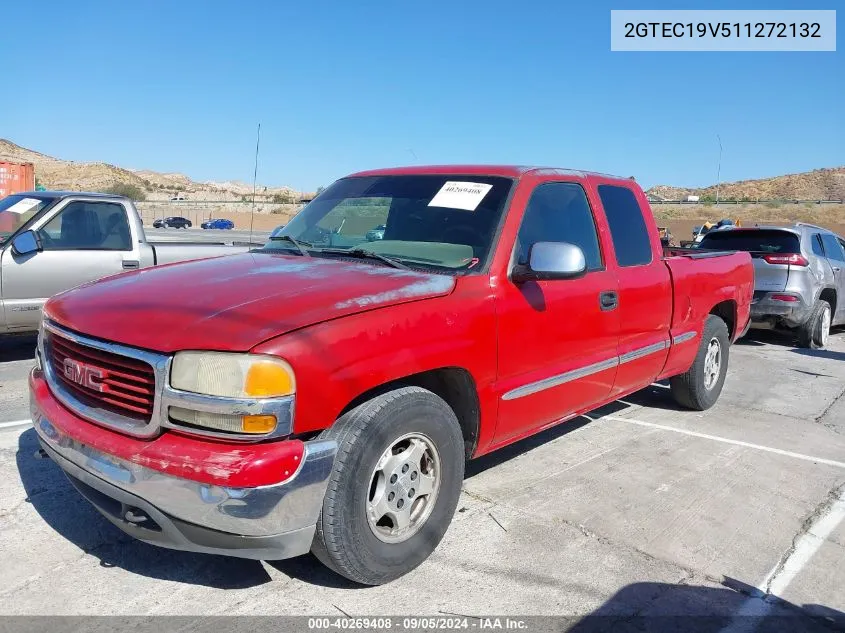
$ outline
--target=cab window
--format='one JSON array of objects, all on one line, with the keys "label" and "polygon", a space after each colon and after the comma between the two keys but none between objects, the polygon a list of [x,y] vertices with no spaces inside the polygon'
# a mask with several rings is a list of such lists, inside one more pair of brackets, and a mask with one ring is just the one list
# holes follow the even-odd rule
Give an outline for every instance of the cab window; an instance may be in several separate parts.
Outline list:
[{"label": "cab window", "polygon": [[115,203],[78,201],[69,203],[60,213],[38,231],[44,251],[70,250],[98,250],[127,251],[132,249],[131,238],[127,215],[123,206]]},{"label": "cab window", "polygon": [[528,264],[531,245],[537,242],[568,242],[581,248],[584,254],[588,271],[603,269],[603,264],[594,219],[584,190],[578,183],[546,183],[538,186],[533,192],[526,209],[517,239],[516,250],[516,264]]},{"label": "cab window", "polygon": [[622,267],[627,267],[648,264],[652,261],[652,248],[642,211],[632,190],[626,187],[610,185],[599,185],[598,190],[599,196],[607,218],[618,265]]}]

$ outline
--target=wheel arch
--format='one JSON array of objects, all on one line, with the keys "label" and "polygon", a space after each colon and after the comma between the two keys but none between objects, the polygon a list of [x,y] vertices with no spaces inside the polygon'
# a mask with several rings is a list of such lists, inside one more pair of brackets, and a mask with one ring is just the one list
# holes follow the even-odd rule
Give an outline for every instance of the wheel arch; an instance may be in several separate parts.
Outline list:
[{"label": "wheel arch", "polygon": [[710,309],[709,314],[717,316],[723,320],[727,326],[729,331],[729,338],[732,342],[736,336],[737,314],[737,304],[735,300],[729,299],[716,304]]},{"label": "wheel arch", "polygon": [[469,371],[461,367],[449,366],[424,371],[395,379],[364,391],[345,405],[337,417],[339,417],[359,405],[377,396],[400,387],[416,386],[429,390],[444,400],[454,412],[459,422],[464,440],[465,454],[468,459],[474,454],[478,443],[480,426],[480,407],[478,391],[475,381]]},{"label": "wheel arch", "polygon": [[837,300],[838,298],[836,288],[829,286],[824,286],[821,290],[817,299],[827,301],[831,307],[831,315],[832,319],[836,315],[837,309]]}]

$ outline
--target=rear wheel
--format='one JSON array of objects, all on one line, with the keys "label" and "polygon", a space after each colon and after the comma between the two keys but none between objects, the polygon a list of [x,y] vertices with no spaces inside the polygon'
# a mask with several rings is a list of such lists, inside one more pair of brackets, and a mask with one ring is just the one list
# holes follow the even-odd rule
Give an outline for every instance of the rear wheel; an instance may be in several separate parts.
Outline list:
[{"label": "rear wheel", "polygon": [[431,392],[418,387],[404,387],[378,396],[343,415],[320,436],[338,441],[338,451],[319,519],[312,550],[321,562],[348,579],[367,585],[380,585],[406,574],[424,561],[441,541],[452,518],[458,501],[464,473],[464,442],[456,416],[446,402]]},{"label": "rear wheel", "polygon": [[829,303],[825,300],[820,299],[814,306],[810,316],[804,324],[798,328],[798,341],[800,346],[806,348],[815,349],[824,348],[828,343],[830,331],[832,311]]},{"label": "rear wheel", "polygon": [[719,398],[724,382],[728,365],[730,341],[728,328],[722,319],[714,315],[709,315],[706,321],[698,352],[689,370],[683,374],[671,378],[670,383],[672,395],[681,406],[696,410],[706,410],[713,406]]}]

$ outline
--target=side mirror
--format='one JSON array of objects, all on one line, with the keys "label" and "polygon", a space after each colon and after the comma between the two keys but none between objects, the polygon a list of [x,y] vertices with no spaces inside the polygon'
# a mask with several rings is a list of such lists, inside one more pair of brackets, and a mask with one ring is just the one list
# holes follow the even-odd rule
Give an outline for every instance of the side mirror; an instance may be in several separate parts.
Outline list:
[{"label": "side mirror", "polygon": [[531,246],[528,265],[518,265],[514,267],[511,277],[513,282],[518,284],[531,280],[547,280],[570,279],[579,277],[586,273],[586,262],[584,254],[580,247],[566,242],[538,242]]},{"label": "side mirror", "polygon": [[19,255],[25,255],[42,250],[42,245],[39,235],[34,231],[30,230],[22,233],[15,238],[12,243],[12,247],[15,253]]}]

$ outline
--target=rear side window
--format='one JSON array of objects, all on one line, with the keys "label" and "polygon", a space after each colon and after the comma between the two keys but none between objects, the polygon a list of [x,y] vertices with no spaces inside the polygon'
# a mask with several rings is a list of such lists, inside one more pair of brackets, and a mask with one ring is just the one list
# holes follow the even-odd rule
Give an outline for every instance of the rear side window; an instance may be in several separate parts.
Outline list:
[{"label": "rear side window", "polygon": [[823,257],[825,256],[825,252],[823,246],[822,247],[821,235],[817,233],[812,234],[811,241],[811,246],[813,254]]},{"label": "rear side window", "polygon": [[633,192],[626,187],[607,185],[599,185],[598,191],[609,224],[618,266],[626,267],[647,264],[652,261],[652,253],[651,244],[641,208]]},{"label": "rear side window", "polygon": [[835,236],[830,234],[822,234],[821,237],[828,258],[840,261],[845,261],[845,254],[839,242]]},{"label": "rear side window", "polygon": [[800,242],[797,235],[789,231],[757,229],[729,229],[727,230],[713,231],[707,234],[700,243],[699,249],[742,251],[764,253],[800,253]]}]

